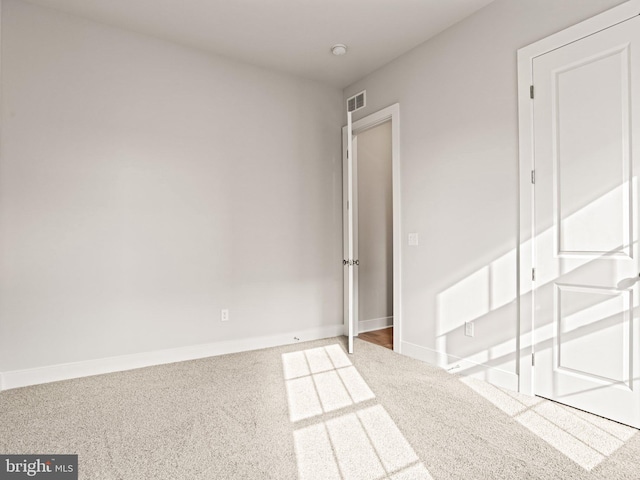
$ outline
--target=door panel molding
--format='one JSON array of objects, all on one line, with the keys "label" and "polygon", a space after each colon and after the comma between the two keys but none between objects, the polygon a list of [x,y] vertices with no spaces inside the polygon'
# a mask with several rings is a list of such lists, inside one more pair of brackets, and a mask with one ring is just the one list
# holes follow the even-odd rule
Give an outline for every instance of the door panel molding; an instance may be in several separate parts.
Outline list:
[{"label": "door panel molding", "polygon": [[533,209],[534,201],[534,189],[532,183],[532,173],[535,169],[534,159],[533,102],[532,96],[533,74],[533,60],[539,56],[630,19],[640,14],[640,0],[631,0],[573,26],[518,50],[517,55],[519,138],[519,233],[517,254],[518,258],[518,336],[517,340],[518,360],[517,368],[518,378],[518,391],[531,395],[535,394],[533,378],[532,358],[534,341],[533,311],[534,269],[534,247],[533,243],[534,221]]},{"label": "door panel molding", "polygon": [[[598,382],[604,385],[624,385],[627,390],[631,390],[632,357],[639,352],[633,352],[631,339],[633,332],[632,325],[632,291],[588,286],[555,283],[556,310],[554,314],[554,328],[557,332],[554,348],[554,368]],[[590,361],[588,366],[571,349],[573,340],[603,333],[610,337],[618,337],[614,348],[607,352],[600,352],[596,362]],[[592,299],[598,295],[602,297],[601,301],[591,303],[585,310],[592,309],[615,311],[614,315],[599,321],[597,325],[583,325],[580,318],[584,311],[573,311],[565,312],[563,308],[564,302],[563,296],[581,296]]]},{"label": "door panel molding", "polygon": [[[593,257],[612,256],[631,257],[632,236],[631,225],[632,206],[630,149],[631,139],[629,66],[631,62],[629,44],[624,44],[554,70],[552,84],[553,97],[551,102],[553,110],[552,120],[553,150],[554,203],[556,232],[555,255],[581,255]],[[607,156],[621,157],[622,162],[613,169],[602,159],[596,166],[605,178],[615,172],[615,179],[608,178],[621,186],[597,199],[590,210],[589,215],[579,212],[572,202],[566,202],[562,191],[574,190],[583,183],[579,196],[584,196],[593,185],[584,185],[581,165],[572,165],[570,161],[565,164],[565,159],[588,155],[586,143],[571,138],[568,144],[581,145],[580,152],[565,149],[560,127],[566,120],[561,113],[565,107],[572,109],[579,105],[585,116],[594,111],[600,111],[608,105],[617,104],[621,106],[622,114],[620,120],[622,125],[610,125],[604,130],[601,125],[592,129],[569,128],[580,133],[580,137],[603,137],[620,127],[622,137],[619,143],[613,143]],[[620,84],[620,90],[604,96],[602,90],[597,88],[598,77],[614,77],[614,82]],[[599,226],[596,234],[586,239],[591,245],[578,241],[579,233],[594,224],[594,217],[600,222],[609,224]],[[570,97],[569,101],[560,99],[561,93]],[[613,234],[603,235],[605,231]],[[621,203],[623,208],[618,212]]]}]

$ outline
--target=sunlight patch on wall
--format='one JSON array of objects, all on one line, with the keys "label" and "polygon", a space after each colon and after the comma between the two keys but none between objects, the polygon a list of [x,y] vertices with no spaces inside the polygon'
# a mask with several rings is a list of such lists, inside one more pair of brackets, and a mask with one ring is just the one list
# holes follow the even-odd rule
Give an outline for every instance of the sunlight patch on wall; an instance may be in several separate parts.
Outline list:
[{"label": "sunlight patch on wall", "polygon": [[[517,251],[513,249],[472,273],[465,276],[459,281],[438,294],[438,335],[446,335],[462,325],[467,321],[473,321],[492,311],[504,306],[516,300],[517,296],[514,267],[517,262]],[[628,181],[594,201],[565,218],[564,222],[575,230],[578,225],[587,225],[583,229],[586,236],[593,237],[589,224],[582,221],[583,217],[589,218],[591,212],[605,208],[615,199],[619,200],[623,192],[628,191]],[[559,247],[554,228],[550,227],[536,235],[536,242],[539,250],[557,251]],[[543,285],[555,279],[561,273],[566,275],[567,271],[560,272],[554,264],[540,272],[536,279],[537,285]],[[591,256],[572,256],[572,270],[576,270],[594,260]],[[531,252],[533,242],[529,239],[521,243],[520,248],[523,252]],[[631,246],[628,242],[617,246],[615,252],[628,251]],[[528,289],[522,293],[530,293]]]},{"label": "sunlight patch on wall", "polygon": [[438,297],[439,314],[438,317],[438,333],[442,333],[450,331],[463,326],[465,322],[474,320],[484,315],[490,311],[490,303],[489,296],[490,288],[489,267],[487,266],[475,272],[443,292]]},{"label": "sunlight patch on wall", "polygon": [[[490,336],[504,330],[498,322],[504,321],[499,310],[515,302],[517,298],[516,280],[517,250],[513,249],[469,274],[465,274],[460,280],[442,291],[436,296],[437,308],[436,336],[435,347],[438,353],[448,355],[450,361],[438,365],[447,369],[456,368],[456,372],[462,372],[478,364],[483,365],[490,363],[492,368],[504,368],[507,372],[515,369],[514,359],[517,353],[514,338],[497,346],[492,344],[499,340]],[[606,227],[604,232],[593,230],[594,226],[590,220],[592,213],[610,211],[625,198],[629,190],[629,181],[624,183],[595,199],[580,209],[567,215],[562,219],[560,233],[553,225],[536,234],[535,242],[537,251],[554,252],[556,256],[562,249],[567,250],[564,255],[565,262],[558,262],[554,259],[537,259],[535,286],[542,288],[562,275],[577,271],[604,255],[624,256],[632,251],[633,241],[628,232],[618,225],[616,232],[624,230],[623,243],[618,242],[611,251],[581,252],[574,240],[565,243],[569,231],[574,237],[594,238],[599,235],[598,245],[614,245]],[[549,343],[553,337],[553,325],[538,326],[535,333],[536,345]],[[475,322],[475,339],[466,338],[464,334],[465,322]],[[531,255],[534,242],[530,239],[520,243],[520,250],[526,255]],[[469,362],[467,367],[460,369],[460,359]],[[528,287],[521,292],[527,294],[532,292]],[[514,329],[513,324],[504,328]],[[634,192],[636,187],[634,178],[633,184]],[[638,237],[634,230],[633,238]],[[558,222],[557,218],[551,220]]]},{"label": "sunlight patch on wall", "polygon": [[490,309],[493,310],[500,308],[514,301],[517,295],[517,285],[513,268],[517,263],[517,258],[516,251],[512,250],[495,260],[489,264],[490,280]]},{"label": "sunlight patch on wall", "polygon": [[459,379],[472,389],[554,448],[589,472],[621,447],[638,432],[634,429],[539,397],[531,397],[499,388],[482,381],[467,376]]},{"label": "sunlight patch on wall", "polygon": [[485,315],[514,301],[517,296],[514,267],[517,261],[516,251],[512,250],[453,285],[439,294],[437,298],[438,306],[438,331],[440,335],[449,333],[469,321],[473,321]]}]

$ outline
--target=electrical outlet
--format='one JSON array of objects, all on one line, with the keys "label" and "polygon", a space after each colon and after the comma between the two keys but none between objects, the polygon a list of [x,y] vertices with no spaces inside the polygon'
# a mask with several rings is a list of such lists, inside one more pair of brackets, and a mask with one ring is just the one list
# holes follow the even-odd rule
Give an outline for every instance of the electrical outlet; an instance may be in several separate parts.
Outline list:
[{"label": "electrical outlet", "polygon": [[474,337],[474,323],[472,322],[465,322],[465,335],[470,337]]},{"label": "electrical outlet", "polygon": [[229,310],[227,309],[222,309],[221,311],[221,315],[220,317],[221,321],[226,322],[224,321],[229,321]]}]

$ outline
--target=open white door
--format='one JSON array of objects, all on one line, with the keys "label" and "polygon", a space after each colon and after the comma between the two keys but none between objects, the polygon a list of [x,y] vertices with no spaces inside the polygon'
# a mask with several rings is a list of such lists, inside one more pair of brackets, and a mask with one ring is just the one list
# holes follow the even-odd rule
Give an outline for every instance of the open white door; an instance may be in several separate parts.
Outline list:
[{"label": "open white door", "polygon": [[347,112],[347,126],[344,139],[343,170],[343,226],[344,240],[343,244],[344,294],[344,315],[346,322],[346,334],[348,338],[348,353],[353,353],[354,338],[357,334],[357,298],[358,294],[356,268],[359,262],[355,259],[356,241],[355,237],[356,233],[354,209],[355,190],[354,173],[354,151],[352,113]]},{"label": "open white door", "polygon": [[536,394],[640,429],[640,341],[638,224],[640,220],[637,177],[640,166],[640,17],[636,17],[535,58],[533,62],[533,106],[535,171],[534,344],[535,354],[534,381]]},{"label": "open white door", "polygon": [[348,346],[349,353],[353,353],[353,338],[358,336],[359,303],[358,292],[358,205],[357,182],[357,134],[388,121],[392,123],[392,142],[393,236],[393,305],[394,351],[401,354],[401,306],[402,302],[401,275],[401,226],[400,203],[400,159],[399,140],[400,136],[399,105],[395,104],[367,116],[353,123],[351,113],[347,114],[347,125],[343,127],[343,217],[344,313],[345,324],[344,334],[349,337]]}]

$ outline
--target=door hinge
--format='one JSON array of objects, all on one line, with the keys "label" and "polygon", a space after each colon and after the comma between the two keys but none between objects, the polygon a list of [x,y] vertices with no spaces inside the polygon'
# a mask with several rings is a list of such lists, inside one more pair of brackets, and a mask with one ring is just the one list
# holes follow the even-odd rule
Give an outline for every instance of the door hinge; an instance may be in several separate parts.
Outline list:
[{"label": "door hinge", "polygon": [[359,260],[348,260],[344,259],[343,262],[343,266],[359,266]]},{"label": "door hinge", "polygon": [[535,366],[535,353],[532,353],[531,360],[531,365],[534,366]]},{"label": "door hinge", "polygon": [[535,184],[535,170],[532,170],[531,173],[531,183],[534,184]]},{"label": "door hinge", "polygon": [[535,281],[536,277],[535,279],[535,268],[532,268],[532,281]]},{"label": "door hinge", "polygon": [[534,99],[534,87],[532,84],[530,87],[530,98],[533,99]]}]

